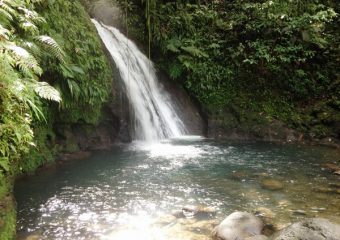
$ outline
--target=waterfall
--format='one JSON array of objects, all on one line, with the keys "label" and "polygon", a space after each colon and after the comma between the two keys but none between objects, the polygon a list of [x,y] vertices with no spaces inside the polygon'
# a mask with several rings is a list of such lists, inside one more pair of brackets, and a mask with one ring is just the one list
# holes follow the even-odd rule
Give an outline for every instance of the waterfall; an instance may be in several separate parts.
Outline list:
[{"label": "waterfall", "polygon": [[111,55],[119,71],[122,80],[124,84],[126,93],[133,110],[135,139],[140,140],[152,141],[169,138],[179,137],[187,133],[185,126],[173,107],[169,94],[163,90],[157,81],[156,72],[152,62],[139,50],[135,43],[127,38],[117,29],[111,26],[107,26],[92,19],[92,21],[96,27],[99,34],[107,49]]}]

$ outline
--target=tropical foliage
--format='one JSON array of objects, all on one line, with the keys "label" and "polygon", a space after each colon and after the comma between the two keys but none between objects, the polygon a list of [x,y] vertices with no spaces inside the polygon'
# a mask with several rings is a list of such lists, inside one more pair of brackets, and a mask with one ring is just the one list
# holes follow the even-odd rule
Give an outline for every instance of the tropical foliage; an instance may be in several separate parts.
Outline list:
[{"label": "tropical foliage", "polygon": [[269,117],[279,118],[290,122],[303,121],[303,108],[319,101],[324,101],[333,106],[339,106],[339,68],[339,5],[336,1],[270,0],[254,1],[250,0],[220,1],[193,1],[131,0],[127,5],[124,0],[121,5],[130,11],[130,16],[140,17],[129,17],[129,28],[134,28],[135,24],[144,19],[144,34],[145,43],[150,36],[152,47],[151,54],[161,68],[165,69],[172,78],[182,83],[190,93],[202,103],[209,112],[217,113],[235,104],[242,112],[256,111]]},{"label": "tropical foliage", "polygon": [[43,54],[49,54],[54,57],[59,64],[64,64],[64,54],[57,43],[51,38],[45,35],[41,34],[40,27],[45,24],[45,20],[37,14],[34,10],[35,5],[41,1],[3,0],[0,3],[0,209],[0,239],[11,239],[15,233],[15,227],[16,215],[14,203],[9,196],[12,186],[11,181],[11,177],[15,173],[23,154],[28,152],[30,147],[34,146],[32,121],[44,121],[45,118],[41,107],[48,102],[61,102],[61,98],[60,93],[46,82],[39,81],[43,71],[39,63]]},{"label": "tropical foliage", "polygon": [[64,61],[64,55],[62,51],[54,40],[48,36],[40,35],[39,26],[46,21],[33,10],[36,0],[29,3],[26,1],[4,0],[0,2],[0,171],[10,171],[10,160],[15,160],[23,152],[27,151],[29,146],[32,145],[33,132],[30,126],[32,119],[41,120],[45,117],[41,111],[42,99],[51,100],[59,103],[61,99],[59,92],[47,83],[38,80],[43,71],[39,64],[41,54],[46,51],[55,57],[60,64]]},{"label": "tropical foliage", "polygon": [[108,98],[111,92],[111,70],[95,30],[91,23],[89,18],[79,1],[54,0],[0,0],[0,239],[12,239],[15,233],[15,211],[13,203],[9,196],[13,185],[13,178],[19,172],[32,171],[46,162],[54,160],[56,153],[63,149],[54,142],[57,131],[61,132],[61,126],[73,124],[95,124],[99,118],[102,105]]},{"label": "tropical foliage", "polygon": [[59,121],[74,123],[78,121],[83,121],[89,123],[95,123],[98,119],[100,115],[101,106],[108,98],[111,91],[112,76],[110,67],[103,51],[95,29],[83,7],[79,1],[70,1],[63,0],[59,1],[46,1],[39,6],[38,10],[46,20],[48,24],[43,27],[42,31],[46,34],[51,36],[58,41],[66,54],[65,59],[68,65],[60,65],[58,60],[48,55],[43,56],[42,66],[45,71],[42,78],[45,79],[61,92],[63,100],[60,106],[60,112]]}]

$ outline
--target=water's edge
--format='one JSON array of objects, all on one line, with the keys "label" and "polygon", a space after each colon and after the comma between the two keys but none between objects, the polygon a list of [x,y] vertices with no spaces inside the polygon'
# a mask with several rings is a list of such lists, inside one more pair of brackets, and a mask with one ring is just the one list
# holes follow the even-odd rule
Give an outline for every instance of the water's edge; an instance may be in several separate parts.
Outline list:
[{"label": "water's edge", "polygon": [[[207,149],[203,150],[203,152],[200,151],[202,150],[196,151],[199,150],[194,147],[198,144],[196,144],[192,145],[194,146],[188,145],[184,142],[184,143],[183,147],[188,146],[184,148],[180,147],[183,145],[175,145],[176,148],[173,149],[172,146],[169,150],[167,144],[164,145],[165,148],[163,150],[162,146],[156,147],[158,148],[153,148],[151,158],[152,156],[153,161],[153,165],[156,164],[164,164],[160,162],[156,159],[167,153],[171,154],[170,159],[172,159],[172,155],[176,153],[180,154],[181,155],[175,155],[174,161],[175,160],[177,161],[173,162],[172,168],[173,167],[181,167],[183,163],[184,164],[189,164],[188,167],[194,167],[196,164],[196,160],[199,155],[196,156],[195,154],[202,154],[200,153],[206,154],[210,154],[211,150],[216,148],[214,147],[215,143],[210,147],[209,148],[210,144],[209,144]],[[231,191],[231,193],[234,192],[234,196],[235,200],[229,199],[233,201],[236,200],[238,195],[236,189],[233,189],[230,184],[234,185],[234,184],[238,185],[239,184],[247,184],[244,186],[248,186],[248,181],[251,186],[257,182],[253,182],[253,178],[255,177],[254,181],[258,177],[262,178],[267,176],[265,175],[262,176],[262,174],[266,174],[261,171],[262,170],[256,170],[249,173],[248,177],[246,173],[246,175],[241,171],[245,171],[246,169],[242,170],[243,168],[239,172],[238,169],[235,173],[231,173],[230,177],[232,177],[227,182],[222,184],[229,187],[225,190]],[[258,153],[254,152],[253,155],[248,156],[247,158],[250,159],[258,155],[263,155],[261,154],[263,150],[268,149],[271,153],[272,149],[276,151],[279,149],[297,149],[300,153],[299,147],[290,146],[263,144],[259,144],[260,148]],[[139,169],[138,171],[144,172],[144,168],[146,172],[145,164],[150,164],[143,161],[139,161],[135,163],[131,162],[131,160],[123,164],[125,167],[121,169],[124,170],[125,168],[128,172]],[[237,146],[239,144],[230,144],[230,143],[226,145],[229,146],[233,147],[231,148],[228,147],[225,149],[227,152],[224,151],[217,154],[222,154],[221,157],[229,154],[236,150],[237,155],[231,155],[231,156],[233,160],[233,156],[237,156],[240,154],[244,154],[245,149],[247,152],[252,153],[247,150],[247,145],[248,144],[240,144],[241,148],[240,150],[235,149],[233,146]],[[78,169],[81,165],[83,170],[86,170],[86,172],[90,172],[94,169],[90,167],[86,167],[88,163],[87,164],[88,160],[84,160],[86,161],[82,163],[78,163],[74,162],[76,164],[73,164],[71,160],[71,162],[64,162],[60,165],[64,170],[69,171],[67,170],[70,166],[74,166]],[[210,178],[209,174],[203,173],[205,174],[196,174],[191,176],[196,180],[192,182],[194,183],[198,183],[200,182],[202,184]],[[281,160],[270,157],[271,158],[266,157],[266,159],[270,160],[270,164],[274,164],[272,169],[274,172],[270,171],[268,172],[271,176],[272,173],[280,174],[280,172],[281,171],[277,172],[276,171],[274,166],[277,164],[281,164],[280,161],[282,161],[282,165],[285,160]],[[266,199],[263,196],[255,191],[250,191],[252,192],[244,192],[245,196],[241,195],[238,197],[243,197],[242,198],[246,197],[246,199],[251,198],[249,199],[256,197],[260,197],[260,199]],[[197,168],[192,169],[196,172],[197,171],[201,172],[202,171],[208,171],[210,165],[206,165],[208,166]],[[136,156],[136,158],[139,158],[139,155],[138,151],[134,153],[134,152],[133,148],[131,154],[127,152],[121,154],[127,154],[132,156]],[[97,159],[96,161],[96,165],[101,164],[99,165],[105,164],[105,166],[109,165],[115,163],[113,162],[107,162],[107,160],[102,163],[100,163]],[[236,159],[232,161],[232,164],[237,166],[242,163],[242,156],[240,159],[236,161]],[[223,172],[217,171],[218,169],[215,170],[218,172],[212,173],[211,177],[212,176],[222,176]],[[53,176],[53,174],[49,174],[55,172],[55,169],[49,169],[48,171],[47,169],[48,176]],[[181,154],[186,154],[190,154],[190,158],[186,159],[186,158],[182,159]],[[155,175],[153,175],[157,173],[153,172],[155,173],[147,175],[151,178],[150,182],[154,181],[151,179],[155,177],[160,174]],[[284,185],[289,184],[296,185],[293,183],[297,181],[293,178],[293,182],[287,181],[289,182],[285,181]],[[267,161],[262,161],[256,163],[252,168],[257,168],[260,166],[257,166],[258,163],[263,164]],[[281,206],[285,206],[287,203],[288,205],[291,203],[284,201],[280,201],[283,205]],[[302,214],[301,216],[303,219],[304,212],[302,211],[297,211],[296,214]],[[117,169],[114,171],[118,171],[117,173],[121,172],[119,171],[120,167],[115,165],[114,169]],[[294,206],[293,210],[300,210],[300,208],[298,205]],[[166,175],[161,178],[167,179],[169,176],[165,172],[161,175],[165,174]],[[315,210],[321,209],[321,211],[325,211],[321,208],[323,207],[316,206]],[[105,156],[110,153],[108,152],[103,154],[99,153],[95,155],[103,155]],[[300,147],[302,148],[306,148],[307,151],[309,149],[314,151],[313,148],[305,147]],[[138,164],[135,166],[138,168],[130,168],[133,167],[129,164]],[[182,173],[187,173],[187,167],[180,171],[185,171]],[[329,151],[330,150],[326,149],[321,150],[326,153],[329,152]],[[217,161],[216,163],[220,164],[220,160],[214,160],[212,161]],[[44,172],[43,170],[39,175],[41,174],[47,176]],[[308,204],[311,205],[312,209],[314,209],[314,207],[313,203]],[[275,192],[275,196],[279,196],[280,196],[280,190],[277,195]],[[125,146],[118,146],[116,147],[120,149]],[[177,176],[174,180],[179,177],[182,176],[181,174]],[[297,189],[301,189],[299,185],[294,186],[299,188]],[[294,153],[289,155],[290,156],[294,157]],[[286,155],[282,155],[286,160],[288,158],[284,157]],[[120,178],[120,182],[125,180]],[[244,181],[241,179],[245,179],[245,183],[241,183]],[[288,165],[290,169],[293,166],[289,165]],[[220,188],[221,186],[216,185],[216,187]],[[204,192],[201,193],[204,193],[205,189],[200,189]],[[217,146],[221,144],[216,142]],[[181,158],[182,160],[180,161],[176,160]],[[304,159],[303,155],[299,156]],[[201,163],[207,164],[205,160],[204,162]],[[107,169],[111,169],[108,167],[104,167]],[[180,207],[176,206],[178,207],[176,208],[180,210]],[[268,191],[263,193],[268,194]],[[239,209],[234,207],[234,210]],[[255,174],[256,175],[252,176],[251,175],[255,173]],[[324,193],[317,193],[322,195]],[[129,145],[125,145],[126,148]],[[189,152],[188,149],[192,149]],[[185,163],[189,160],[191,160],[187,163]],[[163,166],[166,167],[171,167],[169,166]],[[106,198],[109,199],[108,195]],[[245,146],[246,148],[245,148],[241,146]],[[118,159],[120,158],[118,154]],[[102,174],[98,173],[100,177],[100,175]],[[76,178],[77,178],[75,174],[74,176]],[[221,216],[218,218],[221,219]],[[229,179],[229,176],[228,178],[225,180]],[[209,182],[205,182],[210,184]],[[262,150],[260,149],[265,148]],[[127,166],[124,165],[128,164]],[[74,170],[69,169],[72,171]],[[225,143],[222,144],[225,145]],[[303,185],[300,186],[303,187]],[[121,161],[123,160],[118,160]],[[27,181],[29,180],[28,178]],[[92,181],[91,179],[90,182]],[[108,186],[110,185],[109,183]],[[194,223],[189,223],[192,224]]]}]

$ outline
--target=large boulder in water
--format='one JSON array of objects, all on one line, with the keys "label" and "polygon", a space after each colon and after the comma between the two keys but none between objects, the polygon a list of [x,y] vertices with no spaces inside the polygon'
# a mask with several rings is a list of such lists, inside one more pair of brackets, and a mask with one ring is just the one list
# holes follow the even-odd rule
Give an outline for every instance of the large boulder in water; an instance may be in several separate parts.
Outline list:
[{"label": "large boulder in water", "polygon": [[213,239],[220,240],[243,240],[249,237],[256,235],[260,235],[263,227],[262,221],[254,215],[250,213],[237,211],[231,214],[220,223],[213,231]]},{"label": "large boulder in water", "polygon": [[326,219],[320,218],[311,218],[309,219],[305,219],[299,222],[292,224],[273,236],[271,239],[274,240],[298,240],[296,239],[303,240],[340,240],[340,225],[331,222]]}]

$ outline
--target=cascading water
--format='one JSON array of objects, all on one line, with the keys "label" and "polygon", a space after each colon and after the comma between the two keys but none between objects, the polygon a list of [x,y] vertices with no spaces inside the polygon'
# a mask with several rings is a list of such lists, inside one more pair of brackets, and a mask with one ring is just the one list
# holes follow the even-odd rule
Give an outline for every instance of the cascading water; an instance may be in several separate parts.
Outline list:
[{"label": "cascading water", "polygon": [[117,29],[113,27],[104,25],[93,19],[92,21],[96,27],[101,38],[116,64],[125,87],[128,98],[132,106],[135,119],[135,138],[141,140],[152,141],[169,138],[179,137],[187,133],[185,126],[172,106],[170,96],[158,85],[154,65],[137,47],[132,41],[127,38]]}]

